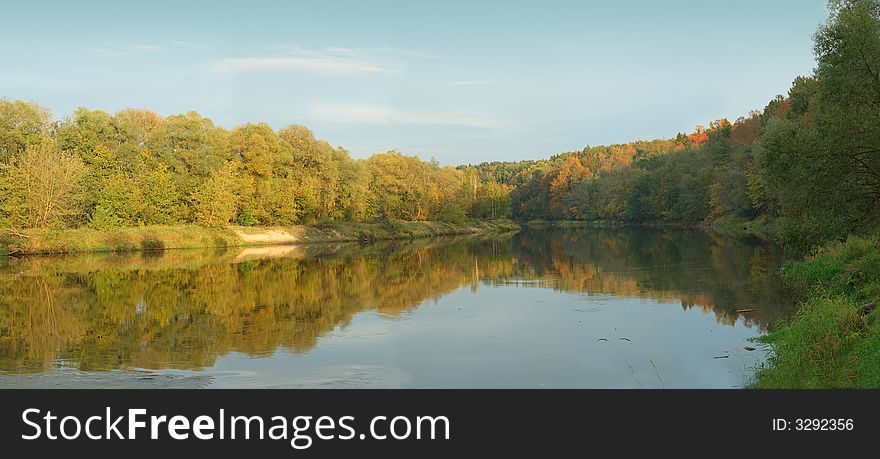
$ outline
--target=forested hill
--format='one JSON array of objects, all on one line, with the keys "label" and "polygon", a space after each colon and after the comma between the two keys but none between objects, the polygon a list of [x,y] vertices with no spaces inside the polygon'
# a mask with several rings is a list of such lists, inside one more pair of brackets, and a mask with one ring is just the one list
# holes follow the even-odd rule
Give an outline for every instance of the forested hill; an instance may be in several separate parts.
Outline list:
[{"label": "forested hill", "polygon": [[764,107],[732,122],[722,119],[671,139],[594,147],[535,161],[485,163],[474,166],[444,167],[395,152],[380,153],[365,160],[352,160],[347,151],[315,138],[307,128],[294,125],[277,131],[265,124],[249,124],[226,130],[195,112],[164,117],[146,110],[123,110],[115,114],[82,108],[63,120],[52,121],[48,111],[35,103],[0,99],[0,229],[93,227],[100,230],[127,226],[192,223],[206,226],[307,224],[340,221],[439,220],[456,222],[509,216],[521,220],[539,219],[655,223],[712,224],[764,229],[785,242],[808,246],[853,234],[875,233],[880,223],[880,38],[880,8],[874,0],[843,0],[830,2],[830,17],[813,38],[817,65],[813,75],[796,78],[787,95],[775,98]]},{"label": "forested hill", "polygon": [[[463,170],[475,170],[482,178],[512,187],[511,199],[513,215],[518,219],[577,220],[596,220],[638,223],[653,222],[698,223],[724,218],[752,219],[768,212],[766,189],[760,184],[761,176],[755,161],[757,139],[772,119],[790,116],[790,99],[799,95],[774,99],[762,112],[755,111],[731,123],[726,118],[711,122],[708,127],[698,126],[694,133],[678,135],[674,138],[585,148],[580,151],[562,153],[546,160],[514,162],[494,162],[462,167]],[[799,78],[796,85],[808,80]]]},{"label": "forested hill", "polygon": [[776,97],[763,108],[731,122],[724,118],[672,139],[587,148],[538,161],[485,163],[461,168],[475,171],[485,180],[511,187],[511,212],[516,219],[595,220],[637,223],[658,222],[691,224],[704,223],[765,229],[785,242],[807,246],[852,234],[874,234],[880,223],[880,57],[880,9],[874,1],[854,0],[830,2],[831,16],[813,37],[817,66],[812,76],[796,77],[787,95]]}]

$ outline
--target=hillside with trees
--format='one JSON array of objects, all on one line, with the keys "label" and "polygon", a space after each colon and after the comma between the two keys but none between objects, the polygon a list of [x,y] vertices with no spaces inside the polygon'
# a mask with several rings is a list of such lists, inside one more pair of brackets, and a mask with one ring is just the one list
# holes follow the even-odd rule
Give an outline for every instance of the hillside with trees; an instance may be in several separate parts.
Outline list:
[{"label": "hillside with trees", "polygon": [[484,181],[510,187],[511,215],[518,220],[557,220],[596,221],[641,224],[645,223],[706,224],[760,230],[775,235],[780,242],[806,247],[856,234],[874,234],[880,224],[880,73],[880,23],[876,1],[839,1],[830,3],[831,17],[815,34],[814,46],[818,64],[813,75],[796,77],[787,95],[779,95],[762,108],[732,121],[720,119],[675,138],[587,148],[537,161],[483,163],[461,169],[476,172]]}]

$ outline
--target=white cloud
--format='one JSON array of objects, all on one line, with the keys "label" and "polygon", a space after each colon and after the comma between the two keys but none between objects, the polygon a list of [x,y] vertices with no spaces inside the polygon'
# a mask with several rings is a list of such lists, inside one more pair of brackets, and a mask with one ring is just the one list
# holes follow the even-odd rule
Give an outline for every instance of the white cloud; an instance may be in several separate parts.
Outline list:
[{"label": "white cloud", "polygon": [[99,45],[89,49],[90,52],[109,56],[120,56],[151,53],[155,53],[167,51],[173,48],[188,50],[196,50],[205,49],[204,45],[192,42],[177,40],[163,43],[118,43],[112,42]]},{"label": "white cloud", "polygon": [[509,121],[500,118],[474,115],[422,113],[407,111],[385,106],[370,105],[326,104],[313,107],[308,114],[309,119],[320,122],[347,124],[437,124],[467,126],[487,129],[508,130],[514,127]]},{"label": "white cloud", "polygon": [[112,43],[92,48],[90,51],[94,53],[114,56],[125,55],[160,52],[165,50],[165,46],[157,44],[135,43],[122,44]]},{"label": "white cloud", "polygon": [[386,46],[369,48],[354,48],[330,46],[326,47],[322,50],[310,50],[300,45],[292,44],[275,44],[264,46],[269,50],[296,55],[304,54],[311,55],[332,54],[360,58],[402,58],[425,59],[438,59],[442,57],[435,54],[413,50],[390,47]]},{"label": "white cloud", "polygon": [[472,86],[495,85],[500,84],[503,82],[496,80],[456,80],[444,83],[449,86]]},{"label": "white cloud", "polygon": [[308,114],[308,118],[324,122],[331,122],[347,124],[391,124],[393,117],[393,110],[388,107],[381,106],[359,105],[320,105],[312,108]]},{"label": "white cloud", "polygon": [[243,58],[225,59],[214,62],[213,66],[217,71],[228,72],[263,70],[297,70],[315,73],[328,74],[371,74],[396,73],[394,69],[383,66],[379,64],[366,61],[325,57],[264,57],[260,58]]},{"label": "white cloud", "polygon": [[173,47],[194,50],[199,50],[207,48],[205,45],[198,43],[187,41],[178,40],[174,40],[169,44]]},{"label": "white cloud", "polygon": [[273,45],[268,48],[276,52],[276,55],[223,59],[213,62],[213,69],[222,72],[232,72],[269,70],[298,71],[310,73],[342,75],[373,74],[392,74],[402,72],[405,67],[404,57],[430,57],[426,55],[390,48],[375,48],[369,49],[330,47],[319,50],[310,50],[294,45]]}]

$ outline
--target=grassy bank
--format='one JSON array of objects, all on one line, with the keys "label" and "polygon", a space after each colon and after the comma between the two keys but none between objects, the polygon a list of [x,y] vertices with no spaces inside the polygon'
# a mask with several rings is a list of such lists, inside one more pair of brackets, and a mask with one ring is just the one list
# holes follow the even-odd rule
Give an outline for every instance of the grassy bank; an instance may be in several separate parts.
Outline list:
[{"label": "grassy bank", "polygon": [[616,228],[635,227],[658,228],[696,228],[703,227],[706,225],[669,222],[628,222],[604,220],[593,220],[589,221],[575,220],[551,220],[535,219],[526,222],[526,226],[537,228],[553,227],[554,228],[577,228],[581,227],[600,228]]},{"label": "grassy bank", "polygon": [[525,225],[535,228],[574,228],[578,227],[607,228],[641,227],[648,228],[700,228],[709,229],[722,234],[738,237],[757,237],[761,239],[778,242],[777,229],[763,218],[749,220],[738,218],[724,218],[705,223],[659,222],[627,222],[603,220],[588,221],[566,220],[555,220],[551,221],[538,219],[528,221]]},{"label": "grassy bank", "polygon": [[787,286],[805,295],[798,312],[763,339],[774,350],[766,365],[757,371],[753,386],[759,388],[880,388],[880,312],[871,305],[880,299],[880,240],[851,237],[846,242],[829,245],[803,261],[787,263],[783,268],[782,277]]},{"label": "grassy bank", "polygon": [[339,223],[334,224],[273,227],[243,227],[207,228],[193,225],[173,226],[153,226],[122,228],[106,231],[85,228],[58,230],[28,230],[21,236],[4,235],[0,243],[0,250],[16,255],[100,252],[118,252],[219,247],[230,247],[329,242],[411,239],[447,235],[514,231],[520,226],[508,220],[488,221],[477,221],[459,224],[443,222]]},{"label": "grassy bank", "polygon": [[752,220],[736,217],[723,217],[715,220],[707,225],[712,229],[720,233],[738,237],[751,236],[757,237],[761,239],[782,243],[779,230],[766,216],[762,216]]}]

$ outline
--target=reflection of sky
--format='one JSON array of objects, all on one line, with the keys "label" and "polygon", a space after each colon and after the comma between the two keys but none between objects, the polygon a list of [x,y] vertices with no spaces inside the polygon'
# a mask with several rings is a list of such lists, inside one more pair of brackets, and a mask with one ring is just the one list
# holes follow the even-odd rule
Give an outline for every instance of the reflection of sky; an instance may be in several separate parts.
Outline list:
[{"label": "reflection of sky", "polygon": [[741,387],[761,354],[742,349],[758,331],[739,322],[733,326],[720,325],[713,314],[647,299],[619,298],[611,296],[586,296],[544,289],[509,287],[483,287],[473,294],[467,286],[393,319],[374,312],[361,312],[347,325],[320,338],[316,347],[301,355],[279,350],[269,358],[254,359],[242,354],[225,355],[201,374],[215,376],[213,387],[451,387],[460,388],[561,387],[661,387],[658,373],[665,387]]}]

